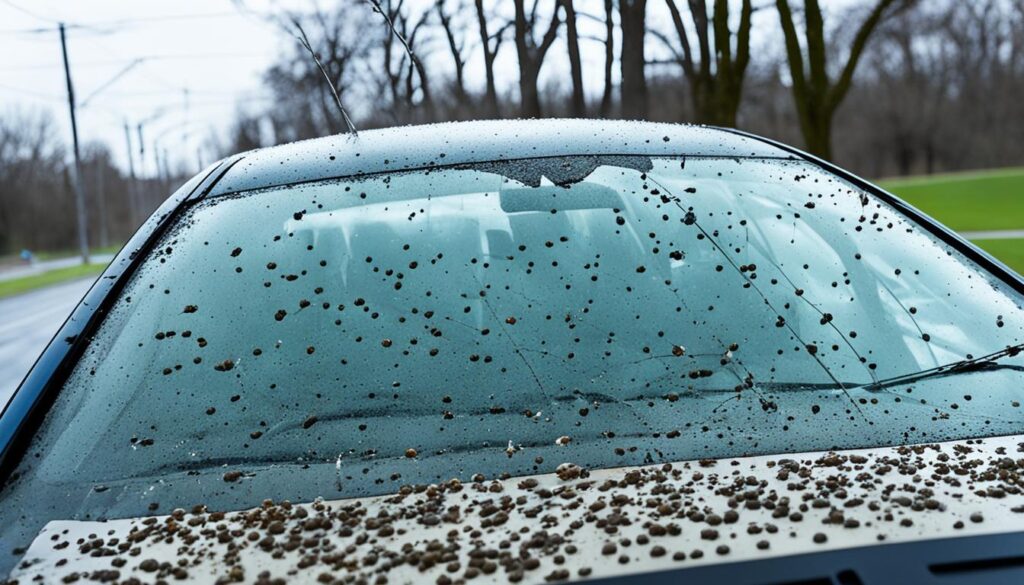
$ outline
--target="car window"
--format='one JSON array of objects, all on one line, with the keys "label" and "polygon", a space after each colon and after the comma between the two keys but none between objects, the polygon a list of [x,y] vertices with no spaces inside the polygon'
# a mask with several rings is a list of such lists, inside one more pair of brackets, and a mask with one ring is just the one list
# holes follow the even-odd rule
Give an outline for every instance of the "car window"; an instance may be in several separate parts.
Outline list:
[{"label": "car window", "polygon": [[254,506],[265,498],[305,501],[389,492],[410,483],[548,472],[566,461],[593,468],[704,458],[889,445],[1016,433],[1024,430],[1018,399],[1022,378],[1020,296],[877,198],[809,163],[765,158],[577,158],[443,168],[297,185],[204,200],[190,208],[134,275],[68,381],[1,497],[0,538],[24,546],[47,520],[136,516],[203,504],[218,510]]}]

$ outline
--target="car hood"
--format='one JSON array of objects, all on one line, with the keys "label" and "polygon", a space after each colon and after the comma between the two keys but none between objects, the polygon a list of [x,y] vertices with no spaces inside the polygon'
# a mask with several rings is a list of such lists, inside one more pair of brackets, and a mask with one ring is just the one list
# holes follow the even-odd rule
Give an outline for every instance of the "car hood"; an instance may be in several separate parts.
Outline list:
[{"label": "car hood", "polygon": [[219,580],[321,582],[358,576],[375,583],[382,574],[388,583],[447,583],[467,578],[480,582],[524,582],[601,577],[881,544],[1024,530],[1020,478],[1024,465],[1024,436],[1004,437],[885,448],[694,461],[644,467],[586,470],[565,462],[555,474],[405,487],[394,495],[301,504],[265,501],[260,507],[242,511],[176,510],[172,515],[95,522],[53,521],[44,527],[10,577],[21,582],[56,582],[70,578],[164,580],[214,583]]}]

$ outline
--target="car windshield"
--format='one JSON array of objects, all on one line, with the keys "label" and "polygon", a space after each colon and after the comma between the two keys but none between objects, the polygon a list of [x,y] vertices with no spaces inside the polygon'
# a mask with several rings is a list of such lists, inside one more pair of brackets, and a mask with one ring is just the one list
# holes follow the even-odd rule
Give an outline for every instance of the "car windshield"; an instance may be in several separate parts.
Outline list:
[{"label": "car windshield", "polygon": [[392,492],[405,484],[550,472],[566,461],[593,468],[707,458],[889,445],[1021,433],[1022,325],[1019,294],[874,196],[808,162],[766,158],[565,157],[440,168],[309,183],[210,198],[190,207],[129,282],[76,367],[1,496],[0,537],[8,547],[25,546],[47,520],[140,516],[203,503],[214,510],[248,508],[267,498],[306,501]]}]

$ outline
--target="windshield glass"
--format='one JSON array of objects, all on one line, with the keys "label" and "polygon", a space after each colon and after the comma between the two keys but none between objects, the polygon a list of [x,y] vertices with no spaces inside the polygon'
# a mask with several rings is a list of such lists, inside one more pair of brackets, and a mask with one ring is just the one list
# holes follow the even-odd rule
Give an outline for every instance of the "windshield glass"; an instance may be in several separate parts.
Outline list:
[{"label": "windshield glass", "polygon": [[606,158],[578,157],[445,168],[290,186],[201,201],[188,210],[128,285],[70,378],[1,497],[0,536],[9,548],[27,545],[46,520],[134,517],[203,503],[214,510],[257,506],[264,498],[310,501],[390,492],[405,484],[547,472],[568,461],[591,468],[704,458],[902,444],[1022,432],[1020,295],[872,196],[806,162],[758,158]]}]

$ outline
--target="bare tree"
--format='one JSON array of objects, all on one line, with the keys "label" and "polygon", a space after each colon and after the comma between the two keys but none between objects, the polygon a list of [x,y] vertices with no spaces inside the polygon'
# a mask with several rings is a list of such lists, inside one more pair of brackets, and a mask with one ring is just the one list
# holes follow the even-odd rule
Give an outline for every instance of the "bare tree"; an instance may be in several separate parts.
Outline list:
[{"label": "bare tree", "polygon": [[876,40],[865,54],[863,67],[867,68],[864,81],[858,83],[863,92],[854,114],[866,117],[879,115],[884,122],[873,127],[878,143],[874,149],[858,145],[857,152],[848,152],[845,156],[869,159],[874,174],[884,173],[886,169],[884,158],[894,161],[897,174],[906,175],[923,170],[928,174],[934,171],[940,146],[938,132],[942,126],[941,122],[957,81],[952,74],[957,68],[948,66],[945,56],[949,53],[948,40],[942,37],[943,25],[949,22],[949,10],[919,10],[902,12],[879,27]]},{"label": "bare tree", "polygon": [[[348,131],[346,124],[337,116],[337,105],[331,87],[337,92],[340,100],[347,104],[356,102],[346,98],[359,77],[359,69],[369,56],[373,47],[378,46],[382,36],[377,17],[363,6],[357,11],[331,11],[321,10],[302,16],[302,20],[307,23],[308,41],[316,56],[319,65],[312,60],[306,48],[298,46],[267,71],[263,78],[276,100],[276,106],[267,112],[277,142],[291,141]],[[329,83],[325,83],[324,76],[328,78]]]},{"label": "bare tree", "polygon": [[501,27],[497,33],[493,34],[489,33],[488,14],[484,6],[484,0],[475,0],[478,28],[484,60],[485,72],[485,90],[484,103],[486,115],[496,118],[499,114],[499,108],[494,67],[494,63],[504,37],[505,27]]},{"label": "bare tree", "polygon": [[[388,1],[386,7],[378,0],[369,0],[375,12],[382,17],[387,28],[384,40],[384,45],[386,72],[392,91],[393,103],[397,103],[399,80],[404,77],[404,94],[405,110],[396,113],[400,119],[407,120],[413,118],[413,112],[419,104],[426,113],[427,119],[432,118],[434,105],[428,75],[422,59],[415,49],[418,34],[429,22],[431,10],[424,11],[414,20],[404,8],[404,0]],[[401,55],[397,72],[391,70],[393,46],[396,40],[400,46]],[[419,103],[416,102],[417,89],[419,94]]]},{"label": "bare tree", "polygon": [[[73,206],[74,199],[68,179],[71,167],[66,160],[66,150],[56,135],[53,120],[45,111],[26,111],[11,109],[0,113],[0,255],[5,255],[23,248],[34,250],[67,250],[75,246],[76,227],[73,214],[60,212]],[[134,230],[128,182],[114,165],[109,151],[103,143],[90,142],[83,144],[81,166],[83,180],[97,187],[87,202],[91,224],[89,233],[100,236],[90,244],[103,245],[105,239],[111,243],[125,240]],[[159,202],[151,200],[143,202],[145,213],[152,211]]]},{"label": "bare tree", "polygon": [[236,113],[234,121],[229,131],[229,136],[230,148],[235,152],[242,152],[259,148],[263,145],[260,128],[260,118],[240,110]]},{"label": "bare tree", "polygon": [[622,40],[620,60],[621,72],[621,106],[623,117],[631,119],[646,119],[648,112],[648,91],[645,68],[647,64],[645,54],[646,10],[646,0],[619,0],[620,25]]},{"label": "bare tree", "polygon": [[[466,60],[464,56],[465,44],[465,38],[459,36],[457,29],[452,24],[451,16],[446,9],[446,0],[437,0],[435,6],[436,11],[446,39],[454,68],[454,85],[453,92],[457,105],[466,105],[469,101],[469,96],[465,82],[465,68]],[[456,12],[462,12],[465,8],[461,2],[456,7]]]},{"label": "bare tree", "polygon": [[301,24],[297,19],[293,19],[292,23],[297,32],[296,38],[304,49],[308,52],[326,82],[336,105],[346,126],[347,131],[354,135],[358,132],[344,106],[338,91],[314,49],[312,48],[307,35]]},{"label": "bare tree", "polygon": [[[676,58],[679,62],[687,79],[696,116],[698,122],[723,126],[735,127],[743,88],[743,81],[750,58],[750,33],[753,8],[750,0],[742,0],[739,26],[735,36],[735,50],[732,45],[733,35],[729,28],[729,0],[715,0],[713,16],[709,19],[705,0],[689,0],[690,13],[697,37],[699,56],[696,60],[681,13],[674,0],[666,0],[681,48],[681,53],[676,52]],[[715,47],[712,52],[712,38]]]},{"label": "bare tree", "polygon": [[574,117],[582,118],[587,116],[586,103],[583,82],[582,64],[579,45],[579,36],[577,28],[577,16],[573,0],[560,0],[565,12],[567,53],[569,59],[572,84],[571,112]]},{"label": "bare tree", "polygon": [[[24,226],[34,226],[40,229],[38,210],[41,202],[48,200],[50,210],[55,208],[59,194],[66,192],[59,181],[66,168],[62,161],[63,151],[55,137],[52,118],[47,115],[8,110],[0,120],[0,252],[8,252],[19,247],[35,248],[38,244],[37,236],[27,231]],[[68,237],[66,241],[73,242],[74,226],[69,222],[65,227]]]},{"label": "bare tree", "polygon": [[561,2],[556,2],[546,29],[539,41],[535,37],[535,29],[539,18],[537,9],[542,0],[534,0],[531,9],[527,15],[525,0],[514,0],[515,9],[514,26],[514,36],[519,64],[520,111],[522,116],[530,118],[540,117],[542,113],[538,84],[539,74],[546,55],[556,39],[561,23]]},{"label": "bare tree", "polygon": [[613,98],[613,83],[612,78],[615,58],[614,41],[614,32],[615,28],[614,17],[614,4],[613,0],[604,0],[604,15],[605,35],[604,44],[605,48],[604,63],[604,83],[600,108],[600,115],[605,118],[610,117],[611,113]]},{"label": "bare tree", "polygon": [[[907,5],[909,0],[876,0],[868,16],[859,27],[838,78],[834,81],[830,79],[827,60],[827,49],[822,12],[817,0],[804,0],[805,48],[801,47],[792,12],[788,0],[776,0],[777,7],[785,40],[794,101],[807,149],[812,153],[828,160],[832,155],[831,135],[833,118],[838,107],[849,91],[856,68],[872,34],[894,6]],[[806,49],[806,69],[804,54]]]}]

